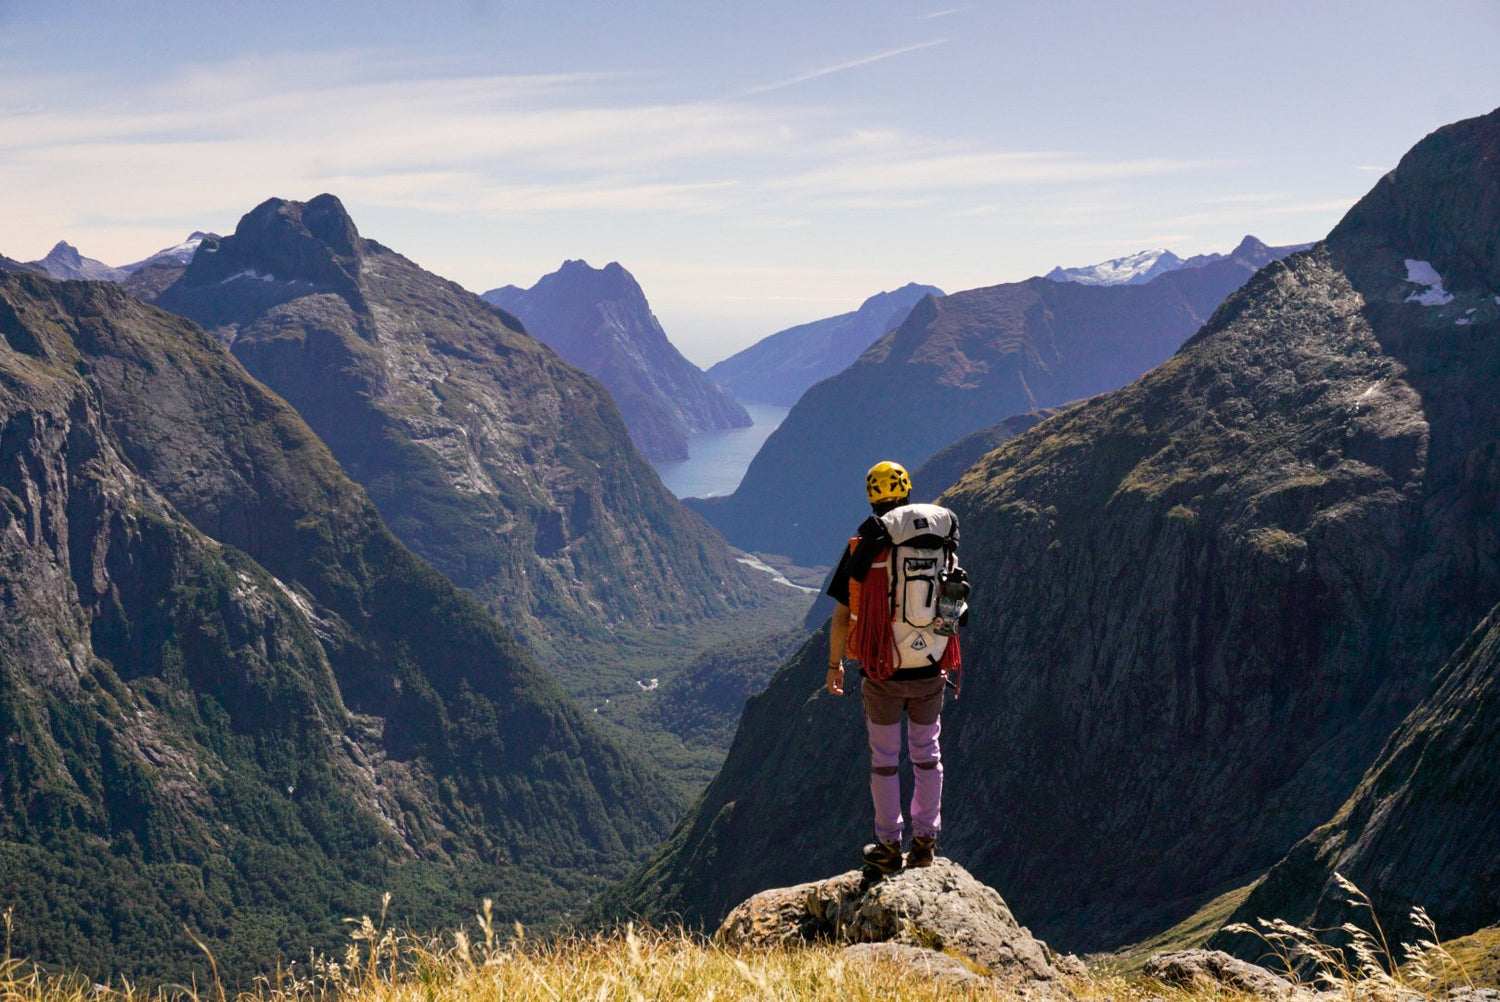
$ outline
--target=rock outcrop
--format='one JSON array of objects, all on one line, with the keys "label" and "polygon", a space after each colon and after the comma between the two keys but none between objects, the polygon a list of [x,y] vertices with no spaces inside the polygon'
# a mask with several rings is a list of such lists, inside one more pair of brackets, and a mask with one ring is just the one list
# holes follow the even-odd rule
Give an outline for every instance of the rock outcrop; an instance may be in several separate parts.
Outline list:
[{"label": "rock outcrop", "polygon": [[757,605],[768,588],[737,561],[715,532],[676,501],[633,447],[615,405],[599,384],[520,329],[516,320],[359,233],[337,198],[326,194],[304,204],[271,199],[242,218],[233,236],[203,241],[183,277],[159,296],[159,304],[205,325],[255,376],[287,400],[327,443],[347,473],[364,486],[394,533],[542,650],[576,649],[579,636],[603,637],[620,625],[673,625]]},{"label": "rock outcrop", "polygon": [[[1169,986],[1196,992],[1228,991],[1267,999],[1288,1000],[1298,994],[1298,988],[1292,982],[1261,967],[1217,950],[1193,949],[1152,955],[1145,963],[1143,973]],[[1304,996],[1312,997],[1312,992],[1302,992]]]},{"label": "rock outcrop", "polygon": [[709,368],[707,375],[733,392],[739,399],[791,407],[810,386],[845,369],[878,338],[899,326],[917,302],[927,295],[943,296],[941,288],[910,283],[900,288],[867,298],[856,311],[796,326],[773,334]]},{"label": "rock outcrop", "polygon": [[751,417],[738,402],[686,358],[670,342],[635,279],[617,262],[598,270],[579,260],[570,261],[526,291],[510,285],[484,293],[484,300],[519,317],[529,333],[555,349],[566,360],[597,378],[612,395],[638,448],[652,461],[687,459],[687,436],[692,433],[750,426]]},{"label": "rock outcrop", "polygon": [[940,857],[931,868],[905,870],[886,877],[871,877],[857,869],[829,879],[757,893],[730,911],[714,935],[729,947],[760,947],[818,941],[849,944],[894,944],[914,950],[904,956],[929,962],[930,953],[955,955],[972,962],[991,977],[1010,982],[1026,980],[1049,981],[1087,973],[1076,957],[1059,957],[1020,925],[998,893],[949,860]]},{"label": "rock outcrop", "polygon": [[[1170,360],[1127,388],[1089,400],[989,453],[943,497],[963,523],[962,558],[974,581],[962,700],[944,712],[944,848],[1024,907],[1023,921],[1069,951],[1107,949],[1174,924],[1220,888],[1248,883],[1346,803],[1394,730],[1428,692],[1434,675],[1500,598],[1500,536],[1493,527],[1500,480],[1499,340],[1500,112],[1445,128],[1422,142],[1322,244],[1262,269]],[[620,892],[638,906],[696,908],[710,921],[765,882],[800,883],[830,869],[869,836],[865,738],[857,702],[821,692],[827,648],[815,641],[750,702],[722,772],[665,846]],[[1370,865],[1400,868],[1385,850]]]},{"label": "rock outcrop", "polygon": [[[913,471],[931,455],[968,434],[1016,415],[1119,388],[1169,357],[1204,322],[1229,293],[1241,286],[1266,260],[1265,245],[1248,240],[1232,256],[1201,268],[1171,272],[1140,286],[1089,286],[1036,279],[921,300],[901,326],[875,343],[850,367],[809,389],[758,451],[734,495],[688,502],[738,546],[752,551],[785,555],[805,567],[831,564],[840,541],[867,513],[862,488],[864,473],[876,462],[892,458]],[[918,494],[931,499],[930,486],[916,483]]]},{"label": "rock outcrop", "polygon": [[664,835],[673,814],[673,792],[655,770],[587,717],[485,611],[399,543],[307,425],[201,329],[102,282],[53,282],[33,274],[0,273],[0,803],[0,886],[15,912],[14,947],[27,957],[106,978],[113,974],[156,982],[209,976],[183,924],[212,946],[221,972],[238,980],[317,950],[338,956],[348,941],[344,917],[375,912],[383,891],[393,891],[393,919],[434,928],[492,896],[500,918],[540,921],[579,903]]}]

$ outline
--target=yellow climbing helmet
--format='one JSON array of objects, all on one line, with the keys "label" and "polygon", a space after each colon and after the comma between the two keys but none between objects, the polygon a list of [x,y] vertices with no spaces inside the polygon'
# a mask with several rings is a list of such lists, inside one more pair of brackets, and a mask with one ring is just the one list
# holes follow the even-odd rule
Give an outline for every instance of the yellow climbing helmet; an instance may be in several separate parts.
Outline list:
[{"label": "yellow climbing helmet", "polygon": [[910,477],[904,467],[894,462],[882,461],[871,468],[866,475],[866,484],[867,496],[871,504],[903,499],[909,496],[912,488]]}]

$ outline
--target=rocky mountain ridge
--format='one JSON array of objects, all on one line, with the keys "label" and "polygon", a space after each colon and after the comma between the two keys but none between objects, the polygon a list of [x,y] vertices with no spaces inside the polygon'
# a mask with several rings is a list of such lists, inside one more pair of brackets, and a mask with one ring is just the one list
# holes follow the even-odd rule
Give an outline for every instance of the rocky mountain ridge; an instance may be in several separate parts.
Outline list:
[{"label": "rocky mountain ridge", "polygon": [[941,288],[910,283],[900,288],[868,297],[856,311],[796,326],[771,335],[709,368],[707,374],[743,400],[791,407],[810,386],[843,370],[882,335],[899,326],[916,303],[926,295],[943,296]]},{"label": "rocky mountain ridge", "polygon": [[490,290],[481,298],[519,317],[528,332],[555,349],[566,360],[597,378],[611,393],[639,450],[651,461],[687,459],[687,436],[694,433],[750,426],[751,418],[741,405],[686,358],[670,342],[633,276],[615,261],[598,270],[579,260],[569,261],[525,291],[512,285]]},{"label": "rocky mountain ridge", "polygon": [[[1087,401],[988,453],[944,498],[963,523],[963,561],[974,580],[962,699],[944,714],[945,850],[1024,907],[1026,923],[1066,949],[1106,949],[1169,926],[1222,889],[1246,884],[1339,810],[1441,667],[1500,598],[1500,536],[1493,532],[1500,412],[1491,388],[1500,371],[1493,333],[1500,328],[1500,111],[1440,130],[1421,142],[1318,246],[1261,269],[1172,358],[1126,388]],[[869,836],[864,737],[857,701],[821,692],[827,634],[814,638],[748,707],[723,771],[661,851],[620,888],[621,900],[712,920],[766,881],[795,883],[850,857]],[[1352,806],[1287,869],[1290,887],[1310,876],[1312,889],[1277,901],[1315,902],[1338,847],[1362,843]],[[1382,854],[1368,865],[1402,872],[1401,860]],[[1441,872],[1454,874],[1468,857],[1455,851]],[[1456,747],[1433,732],[1429,749]],[[1451,819],[1463,807],[1432,802]],[[1373,819],[1388,803],[1364,801]],[[1468,845],[1462,821],[1447,829]]]}]

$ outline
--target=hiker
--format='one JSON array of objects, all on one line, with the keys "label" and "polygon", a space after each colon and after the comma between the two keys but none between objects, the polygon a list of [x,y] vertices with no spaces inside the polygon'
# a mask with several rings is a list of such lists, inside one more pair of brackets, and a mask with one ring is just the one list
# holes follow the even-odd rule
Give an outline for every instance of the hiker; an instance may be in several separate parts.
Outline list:
[{"label": "hiker", "polygon": [[[902,869],[904,826],[898,772],[902,715],[906,715],[908,756],[914,768],[914,787],[910,808],[913,839],[903,865],[920,868],[932,865],[940,832],[943,773],[939,741],[946,684],[957,686],[961,662],[956,627],[966,616],[967,582],[956,560],[957,518],[947,507],[910,503],[911,481],[903,466],[887,460],[872,467],[866,477],[866,493],[873,510],[847,545],[825,592],[838,603],[832,621],[827,686],[832,695],[844,695],[845,656],[858,661],[871,759],[870,784],[874,807],[876,843],[864,847],[863,862],[887,874]],[[949,602],[939,611],[939,596],[946,596]]]}]

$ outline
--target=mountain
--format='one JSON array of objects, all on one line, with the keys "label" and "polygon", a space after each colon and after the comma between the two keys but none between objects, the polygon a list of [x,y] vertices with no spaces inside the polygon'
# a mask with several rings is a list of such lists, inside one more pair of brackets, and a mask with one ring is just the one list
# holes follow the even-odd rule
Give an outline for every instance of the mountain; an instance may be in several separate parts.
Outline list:
[{"label": "mountain", "polygon": [[259,379],[287,400],[325,441],[349,475],[363,485],[394,533],[531,642],[590,665],[597,659],[580,637],[607,638],[616,627],[678,625],[756,605],[767,587],[752,578],[708,525],[682,508],[632,446],[618,412],[602,386],[519,329],[520,322],[359,233],[338,199],[326,194],[304,203],[270,199],[243,217],[232,236],[205,239],[182,277],[159,296],[158,304],[205,325]]},{"label": "mountain", "polygon": [[[1494,805],[1500,792],[1500,716],[1500,606],[1478,627],[1434,680],[1432,692],[1399,727],[1354,793],[1331,820],[1297,843],[1254,890],[1232,919],[1252,923],[1259,917],[1283,917],[1306,928],[1336,928],[1348,920],[1369,927],[1369,916],[1352,907],[1334,875],[1339,873],[1368,894],[1391,941],[1414,942],[1431,934],[1412,926],[1409,913],[1417,906],[1425,908],[1446,941],[1500,922],[1500,877],[1493,864],[1500,856],[1500,827],[1493,823]],[[1263,945],[1246,937],[1220,933],[1217,945],[1263,950]]]},{"label": "mountain", "polygon": [[183,242],[161,250],[144,259],[122,267],[118,270],[131,274],[144,268],[163,266],[171,266],[184,267],[189,264],[195,252],[205,239],[221,239],[217,234],[205,233],[201,231],[195,231]]},{"label": "mountain", "polygon": [[111,283],[57,283],[21,272],[0,274],[0,590],[5,595],[0,655],[0,883],[14,912],[14,946],[21,954],[92,978],[209,983],[209,970],[190,933],[209,945],[231,987],[317,950],[338,958],[349,941],[345,916],[374,913],[390,890],[393,921],[416,928],[442,927],[490,896],[502,921],[555,919],[656,842],[674,813],[672,795],[654,768],[604,734],[489,614],[400,544],[308,426],[195,324],[142,304]]},{"label": "mountain", "polygon": [[[1090,266],[1071,268],[1056,267],[1045,276],[1048,280],[1096,285],[1143,284],[1162,274],[1175,270],[1199,268],[1224,259],[1227,255],[1218,253],[1202,254],[1183,259],[1165,249],[1143,251]],[[1261,265],[1308,248],[1311,243],[1267,248],[1261,254]],[[1247,243],[1243,242],[1231,255],[1246,253]],[[1252,247],[1260,242],[1251,237],[1247,237]]]},{"label": "mountain", "polygon": [[[1040,278],[921,300],[898,329],[878,340],[849,368],[809,389],[758,452],[734,495],[689,502],[738,546],[748,550],[784,555],[806,567],[831,563],[840,541],[867,514],[862,487],[864,474],[873,463],[891,458],[914,470],[933,453],[972,432],[1012,416],[1082,398],[1119,387],[1170,356],[1218,306],[1275,252],[1249,237],[1229,258],[1197,269],[1174,271],[1141,286],[1089,286]],[[918,483],[917,494],[930,499],[933,486]]]},{"label": "mountain", "polygon": [[[1437,131],[1418,145],[1318,246],[1263,268],[1172,358],[1137,381],[1058,415],[985,455],[944,498],[963,524],[962,560],[974,579],[962,698],[944,713],[945,851],[1005,895],[1023,921],[1065,949],[1109,949],[1170,926],[1225,889],[1246,886],[1344,805],[1382,750],[1408,764],[1403,738],[1386,740],[1431,689],[1434,675],[1500,600],[1500,538],[1493,532],[1500,442],[1500,292],[1500,111]],[[822,634],[750,701],[723,770],[662,850],[611,894],[617,909],[711,920],[755,889],[807,879],[849,860],[870,834],[865,740],[858,700],[819,692],[828,651]],[[1432,741],[1430,770],[1410,786],[1450,822],[1419,830],[1447,847],[1420,849],[1408,864],[1398,826],[1369,859],[1367,873],[1422,871],[1439,851],[1480,885],[1464,901],[1494,900],[1494,877],[1474,828],[1493,828],[1492,798],[1443,767],[1455,745]],[[1333,852],[1300,869],[1315,901]]]},{"label": "mountain", "polygon": [[912,283],[890,292],[883,292],[869,298],[855,311],[793,327],[769,336],[711,367],[706,374],[743,400],[791,407],[810,386],[843,370],[882,335],[900,325],[915,304],[926,295],[943,296],[942,289]]},{"label": "mountain", "polygon": [[147,258],[121,268],[126,275],[119,279],[121,285],[138,298],[151,302],[181,277],[197,249],[205,239],[220,240],[218,235],[195,231],[183,242],[159,251]]},{"label": "mountain", "polygon": [[102,280],[117,281],[125,277],[125,272],[121,269],[111,267],[99,261],[84,257],[69,243],[62,241],[55,245],[45,258],[30,263],[33,268],[57,280]]},{"label": "mountain", "polygon": [[514,314],[525,324],[527,331],[556,350],[566,360],[599,379],[613,397],[638,448],[652,461],[686,459],[688,434],[749,426],[752,420],[744,408],[689,361],[669,341],[634,277],[616,262],[595,270],[582,260],[567,262],[526,291],[510,285],[484,293],[484,300]]},{"label": "mountain", "polygon": [[1074,282],[1090,285],[1144,284],[1159,275],[1183,267],[1184,260],[1166,249],[1156,249],[1143,251],[1090,266],[1070,268],[1056,267],[1043,277],[1056,282]]},{"label": "mountain", "polygon": [[35,266],[14,260],[0,253],[0,271],[24,271],[39,272]]}]

